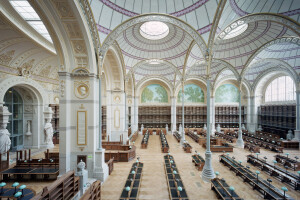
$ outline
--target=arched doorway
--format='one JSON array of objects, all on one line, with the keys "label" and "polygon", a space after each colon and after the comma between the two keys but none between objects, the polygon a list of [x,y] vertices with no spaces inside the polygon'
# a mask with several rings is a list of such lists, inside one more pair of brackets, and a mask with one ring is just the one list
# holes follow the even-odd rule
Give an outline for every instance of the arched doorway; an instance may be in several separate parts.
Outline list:
[{"label": "arched doorway", "polygon": [[5,103],[4,105],[8,107],[9,112],[13,113],[12,114],[9,118],[9,122],[7,126],[7,128],[11,135],[10,134],[11,144],[11,151],[15,151],[18,150],[23,149],[24,145],[24,134],[23,127],[24,109],[23,100],[21,96],[14,88],[10,88],[6,93],[4,97],[4,101]]}]

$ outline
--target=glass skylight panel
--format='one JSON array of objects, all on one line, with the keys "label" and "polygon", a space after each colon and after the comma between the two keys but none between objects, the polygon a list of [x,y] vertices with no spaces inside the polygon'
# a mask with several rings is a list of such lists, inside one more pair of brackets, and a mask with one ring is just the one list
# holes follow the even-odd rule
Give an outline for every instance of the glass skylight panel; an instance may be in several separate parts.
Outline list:
[{"label": "glass skylight panel", "polygon": [[157,21],[148,21],[150,22],[145,22],[145,23],[141,25],[140,30],[140,34],[145,38],[151,40],[157,40],[161,39],[165,37],[169,34],[169,28],[165,23]]},{"label": "glass skylight panel", "polygon": [[248,28],[248,24],[244,24],[239,26],[238,26],[230,31],[227,35],[224,36],[224,39],[228,39],[233,38],[243,33]]},{"label": "glass skylight panel", "polygon": [[26,21],[37,31],[44,37],[51,42],[52,42],[52,40],[45,26],[41,20],[38,15],[35,11],[31,6],[27,0],[11,0],[10,2],[11,4],[15,9],[24,19]]}]

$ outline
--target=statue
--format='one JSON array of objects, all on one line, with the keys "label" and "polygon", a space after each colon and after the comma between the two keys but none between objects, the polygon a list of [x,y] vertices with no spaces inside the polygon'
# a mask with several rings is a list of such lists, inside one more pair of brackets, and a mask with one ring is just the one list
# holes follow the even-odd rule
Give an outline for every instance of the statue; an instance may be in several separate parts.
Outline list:
[{"label": "statue", "polygon": [[1,154],[5,154],[10,149],[11,145],[10,134],[6,128],[7,124],[2,124],[0,128],[0,152]]},{"label": "statue", "polygon": [[220,133],[221,132],[221,128],[219,123],[217,126],[216,132]]},{"label": "statue", "polygon": [[168,133],[168,124],[166,124],[166,133]]},{"label": "statue", "polygon": [[47,121],[44,127],[45,138],[45,142],[46,144],[49,148],[53,148],[54,146],[52,139],[53,137],[53,131],[52,124],[48,121]]},{"label": "statue", "polygon": [[27,136],[31,136],[32,135],[31,130],[31,123],[30,122],[32,121],[28,120],[27,123],[27,131],[25,135]]},{"label": "statue", "polygon": [[182,125],[180,123],[179,128],[179,132],[181,133],[183,129],[182,130]]},{"label": "statue", "polygon": [[294,136],[291,130],[289,130],[286,138],[287,138],[288,141],[292,140],[294,137]]},{"label": "statue", "polygon": [[141,127],[141,131],[143,134],[144,125],[142,123]]},{"label": "statue", "polygon": [[259,125],[257,130],[260,131],[262,131],[263,130],[261,125]]},{"label": "statue", "polygon": [[246,130],[244,123],[243,125],[242,123],[241,128],[242,130]]},{"label": "statue", "polygon": [[[11,114],[6,106],[0,106],[0,152],[2,155],[5,154],[10,149],[11,145],[10,134],[6,128],[8,123],[9,123],[9,117]],[[3,158],[7,157],[4,155]]]},{"label": "statue", "polygon": [[207,130],[207,127],[205,123],[203,129],[206,130]]}]

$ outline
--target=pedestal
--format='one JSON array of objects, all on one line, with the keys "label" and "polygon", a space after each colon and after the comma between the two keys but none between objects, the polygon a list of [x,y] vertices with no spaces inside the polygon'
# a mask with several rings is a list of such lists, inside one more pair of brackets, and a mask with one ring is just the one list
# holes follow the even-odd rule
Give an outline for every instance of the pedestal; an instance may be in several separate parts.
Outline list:
[{"label": "pedestal", "polygon": [[109,174],[108,166],[107,165],[104,160],[105,156],[105,149],[100,149],[102,150],[97,150],[95,153],[95,157],[94,170],[93,177],[99,180],[101,180],[101,182],[104,182],[107,178]]},{"label": "pedestal", "polygon": [[300,130],[294,130],[294,136],[293,141],[299,141],[300,143]]},{"label": "pedestal", "polygon": [[202,174],[202,178],[205,182],[209,183],[211,179],[215,178],[214,170],[213,170],[211,161],[212,157],[212,155],[211,151],[205,153],[205,164],[203,168]]},{"label": "pedestal", "polygon": [[242,130],[239,130],[238,133],[238,138],[236,143],[236,147],[240,148],[244,148],[244,142],[242,136]]}]

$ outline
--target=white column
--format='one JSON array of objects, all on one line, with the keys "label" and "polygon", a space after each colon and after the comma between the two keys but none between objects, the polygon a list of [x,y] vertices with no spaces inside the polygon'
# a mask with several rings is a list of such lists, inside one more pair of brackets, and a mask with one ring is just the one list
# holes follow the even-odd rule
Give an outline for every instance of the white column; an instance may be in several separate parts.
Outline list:
[{"label": "white column", "polygon": [[98,116],[99,123],[98,121],[99,125],[99,130],[98,141],[99,139],[98,144],[98,150],[102,150],[102,94],[101,90],[102,86],[101,85],[102,81],[100,77],[98,81],[99,83],[99,109],[98,107],[99,111],[99,118]]},{"label": "white column", "polygon": [[176,97],[174,96],[172,97],[171,98],[171,132],[176,131]]},{"label": "white column", "polygon": [[185,136],[184,123],[184,82],[182,82],[182,133],[180,143],[183,144],[185,140]]},{"label": "white column", "polygon": [[130,107],[131,109],[131,114],[130,112],[131,116],[131,131],[133,135],[134,132],[134,122],[135,124],[134,117],[134,103],[135,102],[131,101],[132,102]]},{"label": "white column", "polygon": [[138,129],[138,106],[139,98],[138,97],[134,97],[134,125],[135,129],[134,132],[136,131],[140,131]]},{"label": "white column", "polygon": [[248,95],[247,100],[247,112],[246,110],[247,118],[246,117],[247,121],[246,129],[249,131],[249,125],[251,122],[251,114],[250,116],[251,110],[251,105],[250,98]]},{"label": "white column", "polygon": [[212,159],[212,154],[210,150],[210,130],[211,132],[210,125],[210,87],[210,81],[208,77],[207,82],[207,130],[206,135],[207,139],[205,157],[205,164],[203,168],[202,175],[202,177],[203,181],[208,182],[210,182],[211,179],[215,178],[214,169],[213,171],[211,159]]},{"label": "white column", "polygon": [[249,132],[251,133],[255,133],[256,126],[255,121],[256,113],[255,102],[255,98],[254,96],[250,96],[250,113],[246,113],[250,116],[250,122],[249,120],[248,125],[247,127]]},{"label": "white column", "polygon": [[238,138],[236,144],[237,147],[240,148],[244,148],[244,142],[242,136],[242,130],[241,123],[242,125],[241,119],[242,121],[241,112],[242,114],[241,106],[242,108],[241,101],[242,94],[240,89],[239,94],[239,123]]},{"label": "white column", "polygon": [[[61,176],[71,170],[71,166],[71,132],[77,130],[71,130],[71,103],[69,102],[71,99],[71,92],[72,90],[70,77],[68,73],[64,72],[57,72],[59,73],[60,85],[60,100],[59,104],[60,108],[59,112],[60,116],[59,123],[59,132],[60,136],[59,149],[59,162],[60,160],[59,168],[59,172]],[[72,119],[76,120],[75,117]]]},{"label": "white column", "polygon": [[296,130],[294,131],[295,135],[295,138],[292,140],[295,140],[300,141],[300,90],[296,91]]},{"label": "white column", "polygon": [[211,133],[209,133],[213,136],[215,136],[215,103],[214,96],[211,96],[210,101],[210,108],[211,112],[210,110],[211,116],[210,114],[211,128]]},{"label": "white column", "polygon": [[112,122],[112,94],[110,90],[107,90],[106,93],[106,113],[107,111],[106,116],[106,129],[107,139],[108,137],[111,142],[111,134],[112,128],[111,130]]}]

